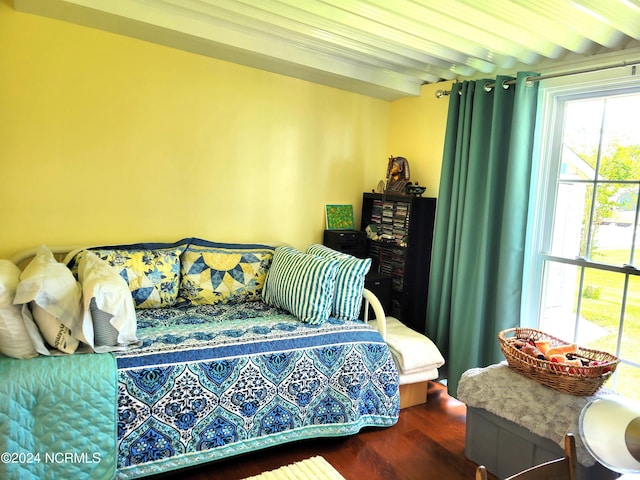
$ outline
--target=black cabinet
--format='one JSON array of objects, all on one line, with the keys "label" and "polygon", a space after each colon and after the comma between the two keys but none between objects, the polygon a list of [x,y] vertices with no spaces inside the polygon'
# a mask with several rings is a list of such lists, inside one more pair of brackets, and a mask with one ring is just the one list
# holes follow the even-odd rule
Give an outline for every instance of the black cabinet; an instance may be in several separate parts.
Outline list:
[{"label": "black cabinet", "polygon": [[323,241],[324,245],[340,252],[352,255],[359,258],[367,258],[367,243],[366,234],[364,231],[352,230],[325,230]]},{"label": "black cabinet", "polygon": [[364,193],[360,229],[365,230],[369,225],[375,231],[367,241],[368,255],[373,259],[371,272],[391,275],[391,307],[388,314],[400,319],[406,325],[420,331],[424,331],[429,276],[436,205],[435,198]]}]

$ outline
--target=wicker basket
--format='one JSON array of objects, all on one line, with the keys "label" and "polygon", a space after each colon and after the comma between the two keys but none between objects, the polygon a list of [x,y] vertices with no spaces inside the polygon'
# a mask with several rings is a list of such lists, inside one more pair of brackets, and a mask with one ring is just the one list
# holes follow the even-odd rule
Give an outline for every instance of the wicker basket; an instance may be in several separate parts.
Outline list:
[{"label": "wicker basket", "polygon": [[616,357],[606,352],[578,347],[578,357],[603,362],[595,366],[572,366],[536,358],[517,349],[514,345],[515,340],[551,341],[551,346],[559,346],[569,343],[538,330],[526,328],[514,328],[501,331],[498,335],[501,349],[510,367],[522,374],[542,384],[561,392],[582,396],[593,395],[614,372],[620,360]]}]

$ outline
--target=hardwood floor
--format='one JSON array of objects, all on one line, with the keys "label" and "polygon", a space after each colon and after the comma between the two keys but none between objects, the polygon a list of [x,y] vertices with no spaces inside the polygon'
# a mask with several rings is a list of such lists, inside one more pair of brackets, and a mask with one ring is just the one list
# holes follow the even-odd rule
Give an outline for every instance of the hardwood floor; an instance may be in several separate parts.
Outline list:
[{"label": "hardwood floor", "polygon": [[316,455],[321,455],[330,463],[348,480],[474,480],[476,464],[466,459],[464,453],[466,406],[447,395],[445,387],[432,381],[428,388],[427,403],[402,410],[397,425],[384,429],[367,429],[354,436],[339,438],[327,438],[291,443],[164,476],[157,478],[176,480],[237,480],[304,459]]}]

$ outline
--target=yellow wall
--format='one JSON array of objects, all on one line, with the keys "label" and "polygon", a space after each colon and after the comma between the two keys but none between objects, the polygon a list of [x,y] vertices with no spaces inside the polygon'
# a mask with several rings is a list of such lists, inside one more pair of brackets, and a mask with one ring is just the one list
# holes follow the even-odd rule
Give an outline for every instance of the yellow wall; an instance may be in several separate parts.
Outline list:
[{"label": "yellow wall", "polygon": [[427,187],[426,191],[423,196],[437,197],[439,184],[448,106],[448,95],[437,99],[434,93],[438,90],[450,90],[452,83],[446,82],[422,86],[420,96],[415,98],[409,97],[397,100],[391,103],[389,127],[389,145],[388,150],[391,155],[404,157],[409,160],[411,181]]},{"label": "yellow wall", "polygon": [[0,220],[0,259],[36,245],[98,244],[144,241],[172,241],[185,236],[197,236],[218,241],[283,241],[299,248],[322,240],[325,203],[353,203],[358,227],[362,192],[372,190],[384,175],[388,155],[404,155],[411,161],[412,179],[428,186],[427,195],[436,196],[447,101],[436,99],[426,86],[421,96],[392,103],[60,21],[15,11],[6,0],[0,0]]},{"label": "yellow wall", "polygon": [[362,193],[379,176],[365,164],[386,158],[389,103],[379,100],[92,29],[15,11],[5,2],[0,2],[0,201],[0,258],[30,246],[174,240],[189,235],[220,241],[284,241],[300,248],[321,240],[324,227],[323,207],[327,203],[353,203],[358,217]]}]

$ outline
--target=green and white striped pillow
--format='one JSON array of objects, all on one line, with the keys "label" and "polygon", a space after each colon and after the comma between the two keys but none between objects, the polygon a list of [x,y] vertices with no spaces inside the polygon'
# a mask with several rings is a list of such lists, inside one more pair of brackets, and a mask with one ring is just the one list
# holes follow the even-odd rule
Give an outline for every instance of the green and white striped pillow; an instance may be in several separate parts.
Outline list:
[{"label": "green and white striped pillow", "polygon": [[302,322],[312,324],[320,324],[327,320],[331,313],[334,295],[335,278],[338,270],[338,261],[334,259],[301,253],[292,247],[282,246],[276,248],[272,262],[268,272],[262,294],[264,300],[268,305],[284,309],[297,317]]},{"label": "green and white striped pillow", "polygon": [[343,320],[354,320],[359,317],[362,300],[362,292],[364,287],[365,277],[371,266],[371,258],[362,259],[346,254],[342,253],[320,244],[314,244],[307,248],[306,253],[333,259],[340,261],[335,281],[335,288],[334,299],[331,316]]}]

